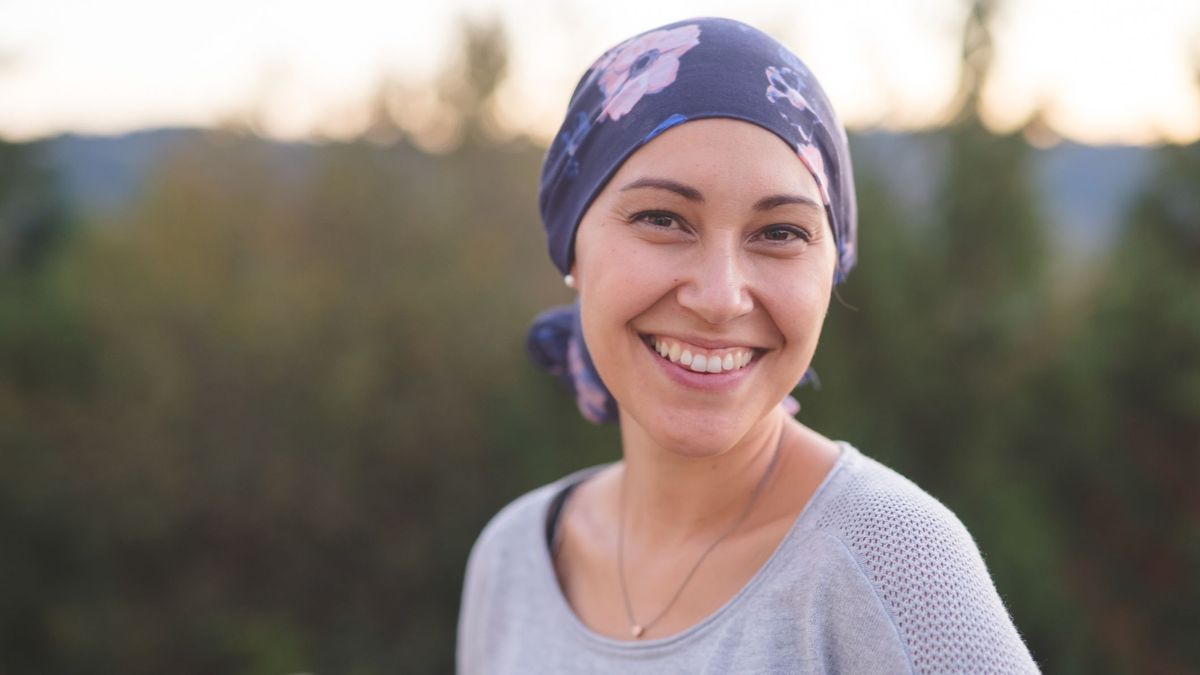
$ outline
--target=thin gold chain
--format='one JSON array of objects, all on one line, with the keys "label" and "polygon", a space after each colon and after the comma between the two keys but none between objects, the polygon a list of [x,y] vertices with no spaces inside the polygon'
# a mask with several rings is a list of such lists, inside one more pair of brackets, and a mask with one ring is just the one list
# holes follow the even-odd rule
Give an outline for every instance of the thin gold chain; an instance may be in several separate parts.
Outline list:
[{"label": "thin gold chain", "polygon": [[734,524],[714,541],[702,554],[686,576],[672,598],[653,620],[644,625],[638,623],[634,617],[625,580],[623,558],[623,541],[625,493],[625,480],[623,474],[620,489],[621,494],[618,524],[618,572],[624,602],[633,637],[638,638],[662,618],[677,600],[688,583],[708,554],[722,541],[740,526],[747,517],[773,470],[779,457],[785,429],[781,429],[779,438],[772,458],[754,490],[746,506]]}]

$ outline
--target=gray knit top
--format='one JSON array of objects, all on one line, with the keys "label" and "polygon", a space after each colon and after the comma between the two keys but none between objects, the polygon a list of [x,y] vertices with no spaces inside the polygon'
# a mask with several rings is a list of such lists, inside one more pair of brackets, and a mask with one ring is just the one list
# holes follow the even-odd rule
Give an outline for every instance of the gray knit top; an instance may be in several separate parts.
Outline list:
[{"label": "gray knit top", "polygon": [[768,560],[739,592],[712,614],[686,630],[664,638],[635,641],[616,640],[593,632],[576,617],[558,585],[547,535],[564,493],[607,465],[585,468],[515,499],[490,520],[474,544],[467,565],[458,626],[457,671],[460,675],[558,673],[1035,673],[1039,670],[1002,602],[973,538],[950,510],[911,481],[842,441],[838,460]]}]

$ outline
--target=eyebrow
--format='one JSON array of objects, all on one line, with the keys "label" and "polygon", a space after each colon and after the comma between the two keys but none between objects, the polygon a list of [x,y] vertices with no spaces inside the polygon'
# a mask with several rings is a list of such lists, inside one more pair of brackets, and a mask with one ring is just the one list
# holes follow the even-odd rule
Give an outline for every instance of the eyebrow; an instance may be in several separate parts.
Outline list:
[{"label": "eyebrow", "polygon": [[[637,189],[656,189],[669,191],[677,194],[690,201],[703,204],[705,200],[701,192],[695,188],[670,179],[651,177],[642,177],[620,188],[621,192]],[[755,211],[767,211],[781,206],[795,204],[823,210],[822,206],[812,199],[805,196],[793,194],[776,194],[761,198],[752,206]]]}]

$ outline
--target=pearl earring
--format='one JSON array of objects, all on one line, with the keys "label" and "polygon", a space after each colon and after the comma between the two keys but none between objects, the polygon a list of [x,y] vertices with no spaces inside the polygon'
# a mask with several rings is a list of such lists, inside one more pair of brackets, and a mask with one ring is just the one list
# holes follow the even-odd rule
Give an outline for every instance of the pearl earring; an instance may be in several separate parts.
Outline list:
[{"label": "pearl earring", "polygon": [[574,289],[576,286],[576,281],[573,275],[568,274],[563,277],[564,283],[568,288]]}]

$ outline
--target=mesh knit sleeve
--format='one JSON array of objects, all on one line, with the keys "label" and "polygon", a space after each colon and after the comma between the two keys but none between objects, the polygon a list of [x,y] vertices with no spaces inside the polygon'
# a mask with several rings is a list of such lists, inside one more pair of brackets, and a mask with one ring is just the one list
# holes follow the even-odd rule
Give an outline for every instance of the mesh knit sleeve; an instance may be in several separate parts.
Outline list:
[{"label": "mesh knit sleeve", "polygon": [[909,655],[913,670],[918,673],[1038,673],[1038,668],[1002,602],[974,540],[959,519],[949,509],[907,479],[883,465],[867,459],[871,466],[854,476],[848,485],[826,508],[817,526],[841,540],[875,589],[888,612]]}]

